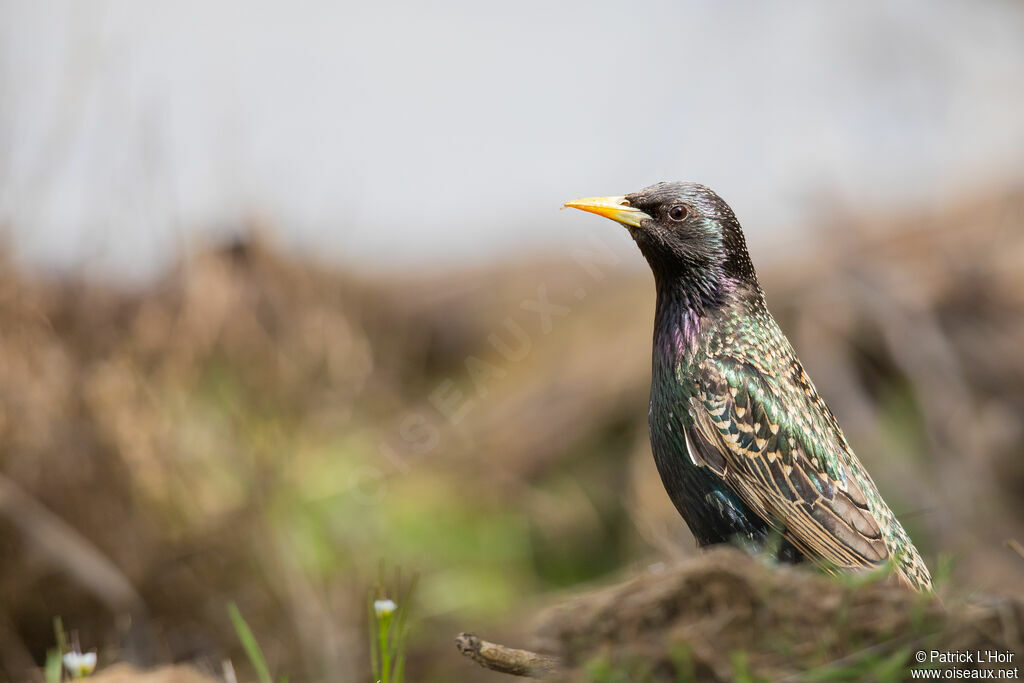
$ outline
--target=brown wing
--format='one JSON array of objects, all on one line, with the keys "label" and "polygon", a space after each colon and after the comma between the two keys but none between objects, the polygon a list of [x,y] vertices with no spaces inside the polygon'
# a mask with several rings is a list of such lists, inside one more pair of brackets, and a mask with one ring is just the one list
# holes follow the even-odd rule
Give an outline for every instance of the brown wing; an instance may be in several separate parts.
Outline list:
[{"label": "brown wing", "polygon": [[837,450],[847,448],[842,440],[828,437],[828,428],[816,428],[801,396],[786,396],[755,368],[741,360],[729,357],[711,360],[703,367],[699,394],[690,407],[694,425],[687,431],[697,458],[723,478],[759,516],[780,528],[784,536],[805,554],[838,568],[876,567],[885,564],[889,556],[878,521],[872,515],[862,488],[853,480]]}]

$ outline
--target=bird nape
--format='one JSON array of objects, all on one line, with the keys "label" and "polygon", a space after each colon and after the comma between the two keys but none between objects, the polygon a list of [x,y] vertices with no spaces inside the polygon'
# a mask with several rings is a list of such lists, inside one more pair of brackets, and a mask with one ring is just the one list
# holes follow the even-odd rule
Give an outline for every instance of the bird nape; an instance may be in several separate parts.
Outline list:
[{"label": "bird nape", "polygon": [[659,183],[629,195],[578,199],[565,205],[617,220],[628,229],[654,273],[657,293],[649,419],[652,452],[666,490],[700,545],[735,542],[761,549],[781,539],[780,559],[791,561],[807,558],[834,572],[891,566],[902,581],[919,591],[931,589],[929,572],[909,537],[879,493],[769,311],[748,254],[742,229],[730,207],[712,190],[696,183]]}]

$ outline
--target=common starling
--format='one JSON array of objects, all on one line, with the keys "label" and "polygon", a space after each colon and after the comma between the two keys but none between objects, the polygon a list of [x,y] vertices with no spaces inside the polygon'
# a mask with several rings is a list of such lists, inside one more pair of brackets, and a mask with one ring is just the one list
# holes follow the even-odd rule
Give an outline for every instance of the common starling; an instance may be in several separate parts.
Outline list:
[{"label": "common starling", "polygon": [[834,572],[890,565],[902,581],[916,590],[930,590],[930,574],[907,534],[852,451],[832,412],[820,397],[789,342],[769,312],[746,247],[744,235],[732,210],[715,192],[697,183],[658,183],[626,196],[578,199],[565,205],[617,220],[628,229],[653,271],[657,291],[649,417],[650,438],[656,464],[667,492],[701,546],[732,542],[763,549],[779,542],[779,559],[790,561],[811,560]]}]

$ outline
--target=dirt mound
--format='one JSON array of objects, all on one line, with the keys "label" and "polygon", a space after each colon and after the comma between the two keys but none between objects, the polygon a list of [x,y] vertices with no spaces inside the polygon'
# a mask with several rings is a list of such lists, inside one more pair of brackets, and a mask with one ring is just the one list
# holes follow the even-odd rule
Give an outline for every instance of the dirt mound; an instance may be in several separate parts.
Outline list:
[{"label": "dirt mound", "polygon": [[[839,581],[805,569],[773,566],[734,549],[719,549],[672,567],[660,567],[638,574],[622,583],[577,596],[540,615],[533,645],[540,654],[530,672],[529,652],[515,651],[506,656],[498,645],[482,644],[463,634],[459,649],[492,669],[489,659],[519,663],[523,673],[563,680],[640,681],[909,680],[911,667],[921,666],[914,657],[919,651],[990,652],[1013,654],[1016,663],[1024,651],[1024,603],[1013,599],[993,599],[963,603],[913,593],[880,576],[852,577]],[[972,661],[957,668],[984,666]]]}]

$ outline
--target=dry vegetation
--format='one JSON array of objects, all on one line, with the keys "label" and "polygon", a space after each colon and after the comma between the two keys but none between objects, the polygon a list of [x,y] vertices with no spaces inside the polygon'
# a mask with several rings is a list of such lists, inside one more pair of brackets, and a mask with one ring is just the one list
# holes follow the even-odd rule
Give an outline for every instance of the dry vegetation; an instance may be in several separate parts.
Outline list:
[{"label": "dry vegetation", "polygon": [[[157,282],[137,290],[20,272],[5,261],[0,274],[0,557],[0,678],[23,679],[46,655],[56,614],[106,663],[187,661],[214,673],[229,656],[244,675],[245,663],[224,606],[235,600],[257,634],[274,671],[299,680],[366,680],[364,599],[381,561],[421,575],[409,665],[410,680],[492,680],[495,676],[459,658],[449,641],[466,627],[493,636],[523,637],[520,618],[556,591],[668,559],[693,556],[692,542],[662,491],[645,440],[652,288],[645,273],[594,257],[508,266],[453,275],[368,278],[300,262],[255,241],[193,255]],[[906,217],[851,216],[799,251],[800,261],[761,266],[770,303],[887,498],[952,593],[1024,594],[1024,559],[1005,544],[1024,539],[1024,194],[1015,193]],[[545,298],[559,307],[540,316]]]},{"label": "dry vegetation", "polygon": [[576,597],[540,616],[534,647],[556,654],[563,667],[561,676],[569,679],[631,682],[686,681],[728,682],[738,680],[792,681],[808,679],[838,681],[894,681],[906,678],[919,650],[1024,652],[1024,603],[1012,600],[978,602],[942,601],[912,593],[892,582],[877,580],[841,582],[801,570],[773,567],[732,549],[720,549],[676,566],[640,573],[622,584]]}]

